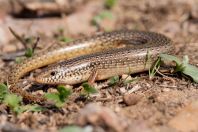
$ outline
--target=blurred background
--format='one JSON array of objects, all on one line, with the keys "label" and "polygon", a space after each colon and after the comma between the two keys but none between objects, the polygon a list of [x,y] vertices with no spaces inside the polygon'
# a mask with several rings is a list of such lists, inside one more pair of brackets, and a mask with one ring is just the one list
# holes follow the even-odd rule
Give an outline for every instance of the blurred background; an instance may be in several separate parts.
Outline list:
[{"label": "blurred background", "polygon": [[71,38],[76,38],[91,35],[99,32],[123,29],[148,30],[162,33],[174,39],[174,41],[184,43],[195,42],[196,37],[198,30],[198,0],[140,0],[136,1],[130,0],[0,0],[0,46],[4,45],[9,43],[10,48],[1,50],[4,51],[14,50],[9,42],[16,38],[9,31],[8,27],[11,27],[17,34],[31,37],[31,36],[43,38],[58,38],[62,37]]}]

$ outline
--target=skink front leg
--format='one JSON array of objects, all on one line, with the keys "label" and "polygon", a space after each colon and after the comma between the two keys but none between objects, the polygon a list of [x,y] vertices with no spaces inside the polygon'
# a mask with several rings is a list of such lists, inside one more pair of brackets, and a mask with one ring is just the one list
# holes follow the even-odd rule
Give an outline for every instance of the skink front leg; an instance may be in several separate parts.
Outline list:
[{"label": "skink front leg", "polygon": [[88,82],[92,87],[97,78],[98,72],[98,70],[96,69],[94,69],[88,79]]}]

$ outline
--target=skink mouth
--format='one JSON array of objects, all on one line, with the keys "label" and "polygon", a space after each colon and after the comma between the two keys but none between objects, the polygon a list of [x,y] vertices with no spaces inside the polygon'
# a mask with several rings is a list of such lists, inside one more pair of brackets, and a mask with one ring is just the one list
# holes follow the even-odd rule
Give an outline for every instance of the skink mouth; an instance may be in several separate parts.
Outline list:
[{"label": "skink mouth", "polygon": [[50,84],[48,85],[52,84],[56,84],[53,82],[47,82],[42,80],[42,78],[38,78],[36,77],[31,80],[35,83],[42,84]]},{"label": "skink mouth", "polygon": [[53,81],[47,80],[49,81],[44,80],[44,78],[40,77],[35,77],[31,78],[31,80],[32,82],[40,84],[53,85],[65,84],[65,83]]},{"label": "skink mouth", "polygon": [[30,81],[35,82],[33,83],[38,83],[43,84],[43,82],[40,78],[36,77],[32,77],[31,79],[30,77]]}]

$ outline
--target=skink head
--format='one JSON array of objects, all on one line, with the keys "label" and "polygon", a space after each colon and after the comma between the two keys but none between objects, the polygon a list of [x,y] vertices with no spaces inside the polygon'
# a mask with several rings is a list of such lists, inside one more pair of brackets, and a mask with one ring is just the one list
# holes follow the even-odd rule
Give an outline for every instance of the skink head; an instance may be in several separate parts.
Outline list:
[{"label": "skink head", "polygon": [[54,68],[47,68],[46,70],[42,71],[35,76],[34,81],[38,83],[45,84],[60,84],[65,82],[62,82],[62,81],[64,77],[64,70],[63,72],[61,68],[52,69]]},{"label": "skink head", "polygon": [[82,74],[78,74],[78,70],[74,70],[78,67],[72,67],[75,69],[71,69],[70,67],[65,68],[67,67],[65,67],[52,66],[48,68],[43,71],[42,71],[35,76],[33,80],[34,81],[37,83],[46,84],[66,84],[70,85],[83,82],[83,81],[87,79],[89,75],[89,73],[85,74],[87,73]]}]

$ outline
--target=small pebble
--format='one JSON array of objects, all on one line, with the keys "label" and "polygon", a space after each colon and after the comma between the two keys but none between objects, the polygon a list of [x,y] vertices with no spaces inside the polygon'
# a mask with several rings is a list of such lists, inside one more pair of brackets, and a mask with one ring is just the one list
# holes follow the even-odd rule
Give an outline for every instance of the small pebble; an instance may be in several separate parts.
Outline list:
[{"label": "small pebble", "polygon": [[137,104],[141,97],[138,95],[131,93],[133,94],[128,94],[124,95],[123,100],[125,104],[129,106]]},{"label": "small pebble", "polygon": [[126,87],[121,87],[120,90],[121,93],[123,94],[127,92],[125,88]]}]

